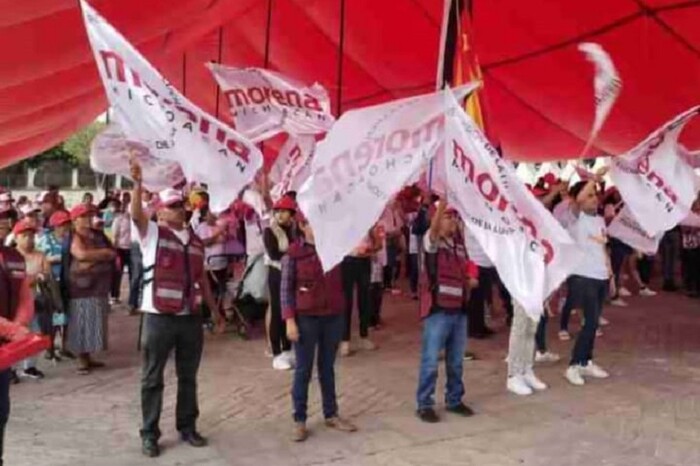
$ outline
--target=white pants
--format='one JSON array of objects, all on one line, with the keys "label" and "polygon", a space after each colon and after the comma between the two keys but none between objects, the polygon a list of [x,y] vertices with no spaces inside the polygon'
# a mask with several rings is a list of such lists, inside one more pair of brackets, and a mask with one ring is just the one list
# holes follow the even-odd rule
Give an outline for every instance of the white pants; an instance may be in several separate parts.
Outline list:
[{"label": "white pants", "polygon": [[514,301],[514,316],[510,331],[508,362],[508,377],[522,375],[532,370],[534,364],[535,346],[535,337],[538,325],[538,322],[530,318],[520,304]]}]

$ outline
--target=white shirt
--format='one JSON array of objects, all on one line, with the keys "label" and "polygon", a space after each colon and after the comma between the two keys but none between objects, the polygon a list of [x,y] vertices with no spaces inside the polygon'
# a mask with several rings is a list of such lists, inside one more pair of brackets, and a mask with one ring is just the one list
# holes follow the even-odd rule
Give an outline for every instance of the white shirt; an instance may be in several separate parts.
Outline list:
[{"label": "white shirt", "polygon": [[490,268],[494,267],[494,265],[478,242],[476,238],[469,230],[465,228],[466,246],[469,257],[470,260],[480,267]]},{"label": "white shirt", "polygon": [[606,236],[606,227],[603,218],[597,215],[591,215],[581,212],[578,218],[569,224],[568,230],[572,237],[582,248],[585,254],[583,260],[574,271],[574,275],[578,275],[588,278],[606,280],[609,278],[607,263],[607,253],[605,245],[599,242],[599,238]]},{"label": "white shirt", "polygon": [[425,252],[428,254],[433,254],[437,253],[440,247],[447,248],[452,248],[454,245],[454,239],[445,239],[439,238],[437,242],[433,243],[430,238],[430,234],[426,233],[424,236],[423,244]]},{"label": "white shirt", "polygon": [[[155,222],[149,221],[145,237],[141,238],[138,232],[138,228],[132,223],[132,230],[141,248],[144,268],[154,265],[156,261],[156,255],[159,236],[158,227]],[[157,314],[159,313],[154,306],[153,301],[153,281],[144,285],[143,294],[143,299],[141,307],[141,312]],[[189,240],[189,233],[186,228],[180,231],[172,230],[179,240],[186,244]],[[153,278],[153,272],[145,272],[145,279]],[[190,310],[187,310],[177,315],[188,315]]]},{"label": "white shirt", "polygon": [[552,213],[555,219],[565,228],[576,219],[571,210],[571,200],[567,198],[555,206]]},{"label": "white shirt", "polygon": [[[205,247],[205,270],[220,270],[226,268],[227,264],[227,260],[224,256],[225,252],[224,248],[225,244],[222,242],[216,242],[209,246]],[[215,226],[211,226],[204,221],[197,226],[196,233],[203,241],[212,238],[217,227]]]},{"label": "white shirt", "polygon": [[263,232],[269,220],[269,215],[262,194],[255,190],[251,189],[246,189],[243,194],[242,201],[249,205],[253,208],[257,215],[256,217],[250,220],[245,219],[246,245],[246,253],[249,258],[264,254],[265,250],[263,238]]},{"label": "white shirt", "polygon": [[117,215],[112,224],[113,241],[116,248],[124,250],[130,249],[132,240],[131,227],[131,222],[128,214],[121,214]]}]

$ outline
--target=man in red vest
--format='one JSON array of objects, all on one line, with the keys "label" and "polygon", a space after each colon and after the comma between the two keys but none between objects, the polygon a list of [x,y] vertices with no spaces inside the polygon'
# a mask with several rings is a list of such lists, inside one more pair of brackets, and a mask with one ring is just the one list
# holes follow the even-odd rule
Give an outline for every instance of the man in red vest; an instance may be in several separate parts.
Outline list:
[{"label": "man in red vest", "polygon": [[353,424],[339,416],[336,396],[334,366],[336,355],[344,330],[344,315],[345,305],[340,266],[335,266],[329,273],[324,273],[315,245],[313,232],[310,225],[299,213],[296,220],[305,238],[290,246],[287,255],[283,257],[281,267],[281,304],[288,339],[294,343],[296,362],[292,392],[294,427],[292,440],[299,442],[306,440],[308,433],[306,429],[308,389],[313,370],[315,355],[318,349],[318,377],[321,388],[323,411],[326,427],[347,432],[353,432],[357,429]]},{"label": "man in red vest", "polygon": [[[208,443],[196,430],[196,420],[199,414],[197,396],[197,375],[203,347],[203,323],[200,311],[202,298],[210,309],[216,308],[204,266],[204,244],[186,225],[185,204],[181,192],[171,189],[161,191],[157,215],[158,223],[152,222],[144,212],[142,202],[142,174],[140,165],[132,158],[131,174],[135,184],[131,201],[132,226],[138,233],[138,241],[143,255],[144,275],[143,302],[140,310],[144,313],[142,346],[143,352],[141,391],[143,422],[141,433],[143,454],[153,458],[160,454],[158,443],[160,435],[159,422],[162,406],[164,369],[169,356],[174,348],[178,387],[176,411],[176,427],[183,441],[195,447],[203,447]],[[217,320],[217,332],[223,332],[224,321],[215,313]]]},{"label": "man in red vest", "polygon": [[445,350],[445,357],[447,381],[445,402],[447,411],[467,417],[475,413],[463,403],[464,387],[462,379],[464,357],[467,338],[467,306],[469,289],[477,285],[478,268],[474,264],[469,262],[463,240],[458,233],[458,215],[454,209],[448,209],[444,198],[439,201],[428,232],[425,236],[424,245],[426,260],[427,286],[424,286],[421,298],[421,315],[423,326],[421,361],[417,394],[417,415],[422,421],[432,423],[440,421],[434,410],[434,394],[437,380],[439,355],[441,351]]},{"label": "man in red vest", "polygon": [[[0,344],[24,337],[29,332],[27,326],[31,322],[34,312],[34,301],[28,278],[26,274],[26,265],[23,257],[15,249],[4,246],[5,241],[11,230],[11,215],[9,209],[0,210]],[[4,463],[2,459],[5,427],[8,420],[10,409],[9,389],[11,376],[10,367],[0,367],[0,466]]]}]

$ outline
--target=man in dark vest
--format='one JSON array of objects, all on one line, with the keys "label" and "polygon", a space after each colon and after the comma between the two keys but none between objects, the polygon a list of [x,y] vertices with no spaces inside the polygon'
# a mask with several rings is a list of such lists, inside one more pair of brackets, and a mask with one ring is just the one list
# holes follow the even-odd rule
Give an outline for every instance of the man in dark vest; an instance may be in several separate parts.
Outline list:
[{"label": "man in dark vest", "polygon": [[[24,337],[29,332],[27,326],[31,322],[34,312],[34,300],[26,274],[26,265],[23,257],[16,249],[3,246],[11,230],[11,215],[9,209],[0,210],[0,345],[10,341]],[[0,367],[0,466],[3,464],[4,431],[8,420],[10,409],[9,389],[11,376],[10,367]]]},{"label": "man in dark vest", "polygon": [[434,410],[434,395],[438,372],[439,353],[444,349],[447,381],[445,401],[447,411],[467,417],[475,413],[461,401],[465,391],[462,379],[464,355],[467,337],[467,318],[466,314],[469,290],[476,285],[477,267],[469,262],[463,240],[459,236],[457,211],[448,208],[445,200],[441,198],[431,222],[430,228],[424,239],[427,278],[424,276],[421,299],[421,317],[423,321],[423,329],[421,359],[417,397],[417,415],[422,421],[432,423],[440,421]]},{"label": "man in dark vest", "polygon": [[[208,443],[196,430],[196,420],[199,414],[197,395],[197,375],[203,347],[203,324],[200,312],[202,299],[210,309],[216,308],[204,267],[204,245],[190,229],[186,228],[184,199],[180,191],[168,189],[161,192],[158,207],[158,223],[150,221],[142,207],[142,174],[140,165],[132,158],[131,174],[135,184],[131,201],[132,222],[143,254],[144,274],[143,302],[140,310],[144,313],[142,346],[143,352],[141,391],[143,422],[141,433],[143,454],[153,458],[160,454],[158,440],[161,434],[159,424],[164,390],[163,373],[169,355],[174,349],[178,387],[176,411],[176,426],[182,440],[195,447],[203,447]],[[223,332],[224,321],[216,313],[218,333]]]},{"label": "man in dark vest", "polygon": [[294,343],[296,362],[292,392],[294,428],[292,439],[298,442],[306,440],[308,433],[306,426],[307,412],[308,389],[313,370],[315,355],[318,349],[318,375],[322,397],[323,413],[327,427],[347,432],[353,432],[357,429],[353,424],[339,416],[335,385],[334,365],[338,348],[343,335],[344,325],[343,317],[345,306],[340,266],[335,266],[329,273],[324,273],[315,245],[313,232],[307,221],[298,212],[297,219],[303,238],[290,246],[287,255],[283,257],[281,267],[281,299],[282,313],[286,323],[287,338]]}]

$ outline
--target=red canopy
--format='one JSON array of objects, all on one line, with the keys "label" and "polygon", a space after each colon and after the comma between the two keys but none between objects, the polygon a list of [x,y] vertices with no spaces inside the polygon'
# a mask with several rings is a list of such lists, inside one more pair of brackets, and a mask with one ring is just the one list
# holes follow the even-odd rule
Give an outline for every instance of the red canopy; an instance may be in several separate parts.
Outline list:
[{"label": "red canopy", "polygon": [[[598,42],[612,55],[624,82],[622,95],[596,144],[597,152],[618,153],[628,149],[672,116],[700,102],[700,0],[589,0],[585,2],[554,2],[550,0],[473,0],[473,39],[486,78],[486,111],[495,136],[509,158],[539,160],[578,156],[593,122],[592,67],[575,48],[582,41]],[[94,0],[90,2],[189,97],[205,109],[228,120],[228,109],[203,63],[213,60],[236,66],[267,66],[308,82],[318,81],[330,91],[337,111],[434,90],[444,4],[439,0],[154,0]],[[105,111],[107,105],[91,54],[76,0],[0,1],[0,167],[32,155],[63,140]],[[690,147],[700,146],[700,125],[689,127],[683,138]]]}]

